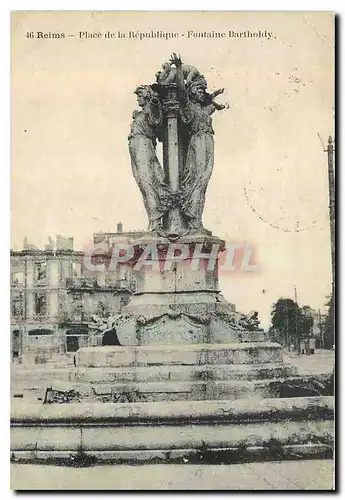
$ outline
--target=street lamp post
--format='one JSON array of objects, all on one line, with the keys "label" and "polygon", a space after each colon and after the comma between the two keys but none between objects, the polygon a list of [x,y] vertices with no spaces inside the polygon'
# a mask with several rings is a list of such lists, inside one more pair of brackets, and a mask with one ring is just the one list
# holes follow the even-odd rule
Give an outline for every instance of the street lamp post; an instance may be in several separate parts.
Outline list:
[{"label": "street lamp post", "polygon": [[333,139],[329,135],[327,148],[326,150],[328,158],[328,168],[329,190],[329,208],[330,226],[331,248],[332,279],[332,294],[334,298],[335,276],[335,187],[334,164],[334,146]]}]

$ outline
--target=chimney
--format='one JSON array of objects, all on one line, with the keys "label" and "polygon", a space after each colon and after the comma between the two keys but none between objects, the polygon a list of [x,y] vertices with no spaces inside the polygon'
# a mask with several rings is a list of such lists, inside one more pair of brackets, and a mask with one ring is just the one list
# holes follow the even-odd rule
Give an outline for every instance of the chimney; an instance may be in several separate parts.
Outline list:
[{"label": "chimney", "polygon": [[56,249],[59,250],[73,250],[73,238],[71,237],[64,237],[60,235],[57,235],[56,238]]},{"label": "chimney", "polygon": [[48,243],[45,246],[45,250],[54,250],[54,245],[55,247],[54,241],[49,235],[48,239]]},{"label": "chimney", "polygon": [[123,225],[121,221],[119,223],[118,221],[117,228],[117,233],[122,233],[123,231]]}]

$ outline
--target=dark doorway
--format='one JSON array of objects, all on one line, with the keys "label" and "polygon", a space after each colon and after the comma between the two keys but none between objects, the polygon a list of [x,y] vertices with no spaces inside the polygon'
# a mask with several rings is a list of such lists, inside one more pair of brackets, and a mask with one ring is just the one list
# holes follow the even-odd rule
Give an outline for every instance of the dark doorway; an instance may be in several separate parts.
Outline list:
[{"label": "dark doorway", "polygon": [[67,352],[76,352],[79,348],[79,343],[78,338],[77,336],[69,335],[67,336],[66,337],[66,346]]},{"label": "dark doorway", "polygon": [[102,346],[110,345],[121,346],[117,336],[116,330],[114,327],[113,329],[106,332],[104,334],[102,338]]},{"label": "dark doorway", "polygon": [[20,344],[20,330],[13,330],[12,335],[12,359],[16,359],[19,358]]}]

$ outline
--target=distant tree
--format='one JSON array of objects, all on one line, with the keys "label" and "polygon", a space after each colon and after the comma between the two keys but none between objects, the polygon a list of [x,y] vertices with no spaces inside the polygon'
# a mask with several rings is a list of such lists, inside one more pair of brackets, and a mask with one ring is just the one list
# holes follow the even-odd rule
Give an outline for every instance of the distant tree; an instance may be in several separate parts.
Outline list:
[{"label": "distant tree", "polygon": [[312,309],[308,306],[300,308],[296,302],[289,298],[280,298],[273,306],[271,316],[271,326],[269,332],[271,340],[277,341],[283,345],[288,346],[292,344],[299,348],[300,341],[301,337],[308,336],[311,332],[314,320],[311,313]]},{"label": "distant tree", "polygon": [[335,343],[335,305],[333,293],[332,295],[327,303],[328,310],[324,326],[324,340],[325,344],[324,345],[326,349],[331,349]]},{"label": "distant tree", "polygon": [[299,345],[300,332],[299,329],[301,312],[296,302],[289,298],[280,298],[273,306],[271,314],[271,325],[270,332],[273,334],[274,340],[279,342],[283,345],[287,346],[292,344]]}]

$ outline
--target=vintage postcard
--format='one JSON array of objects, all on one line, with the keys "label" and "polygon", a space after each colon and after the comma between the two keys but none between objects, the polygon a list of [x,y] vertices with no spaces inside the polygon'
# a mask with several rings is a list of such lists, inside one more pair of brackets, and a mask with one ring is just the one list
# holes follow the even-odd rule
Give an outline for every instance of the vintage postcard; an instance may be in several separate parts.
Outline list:
[{"label": "vintage postcard", "polygon": [[11,18],[11,486],[13,490],[230,490],[334,490],[334,416],[335,130],[334,85],[335,15],[331,12],[12,11]]}]

